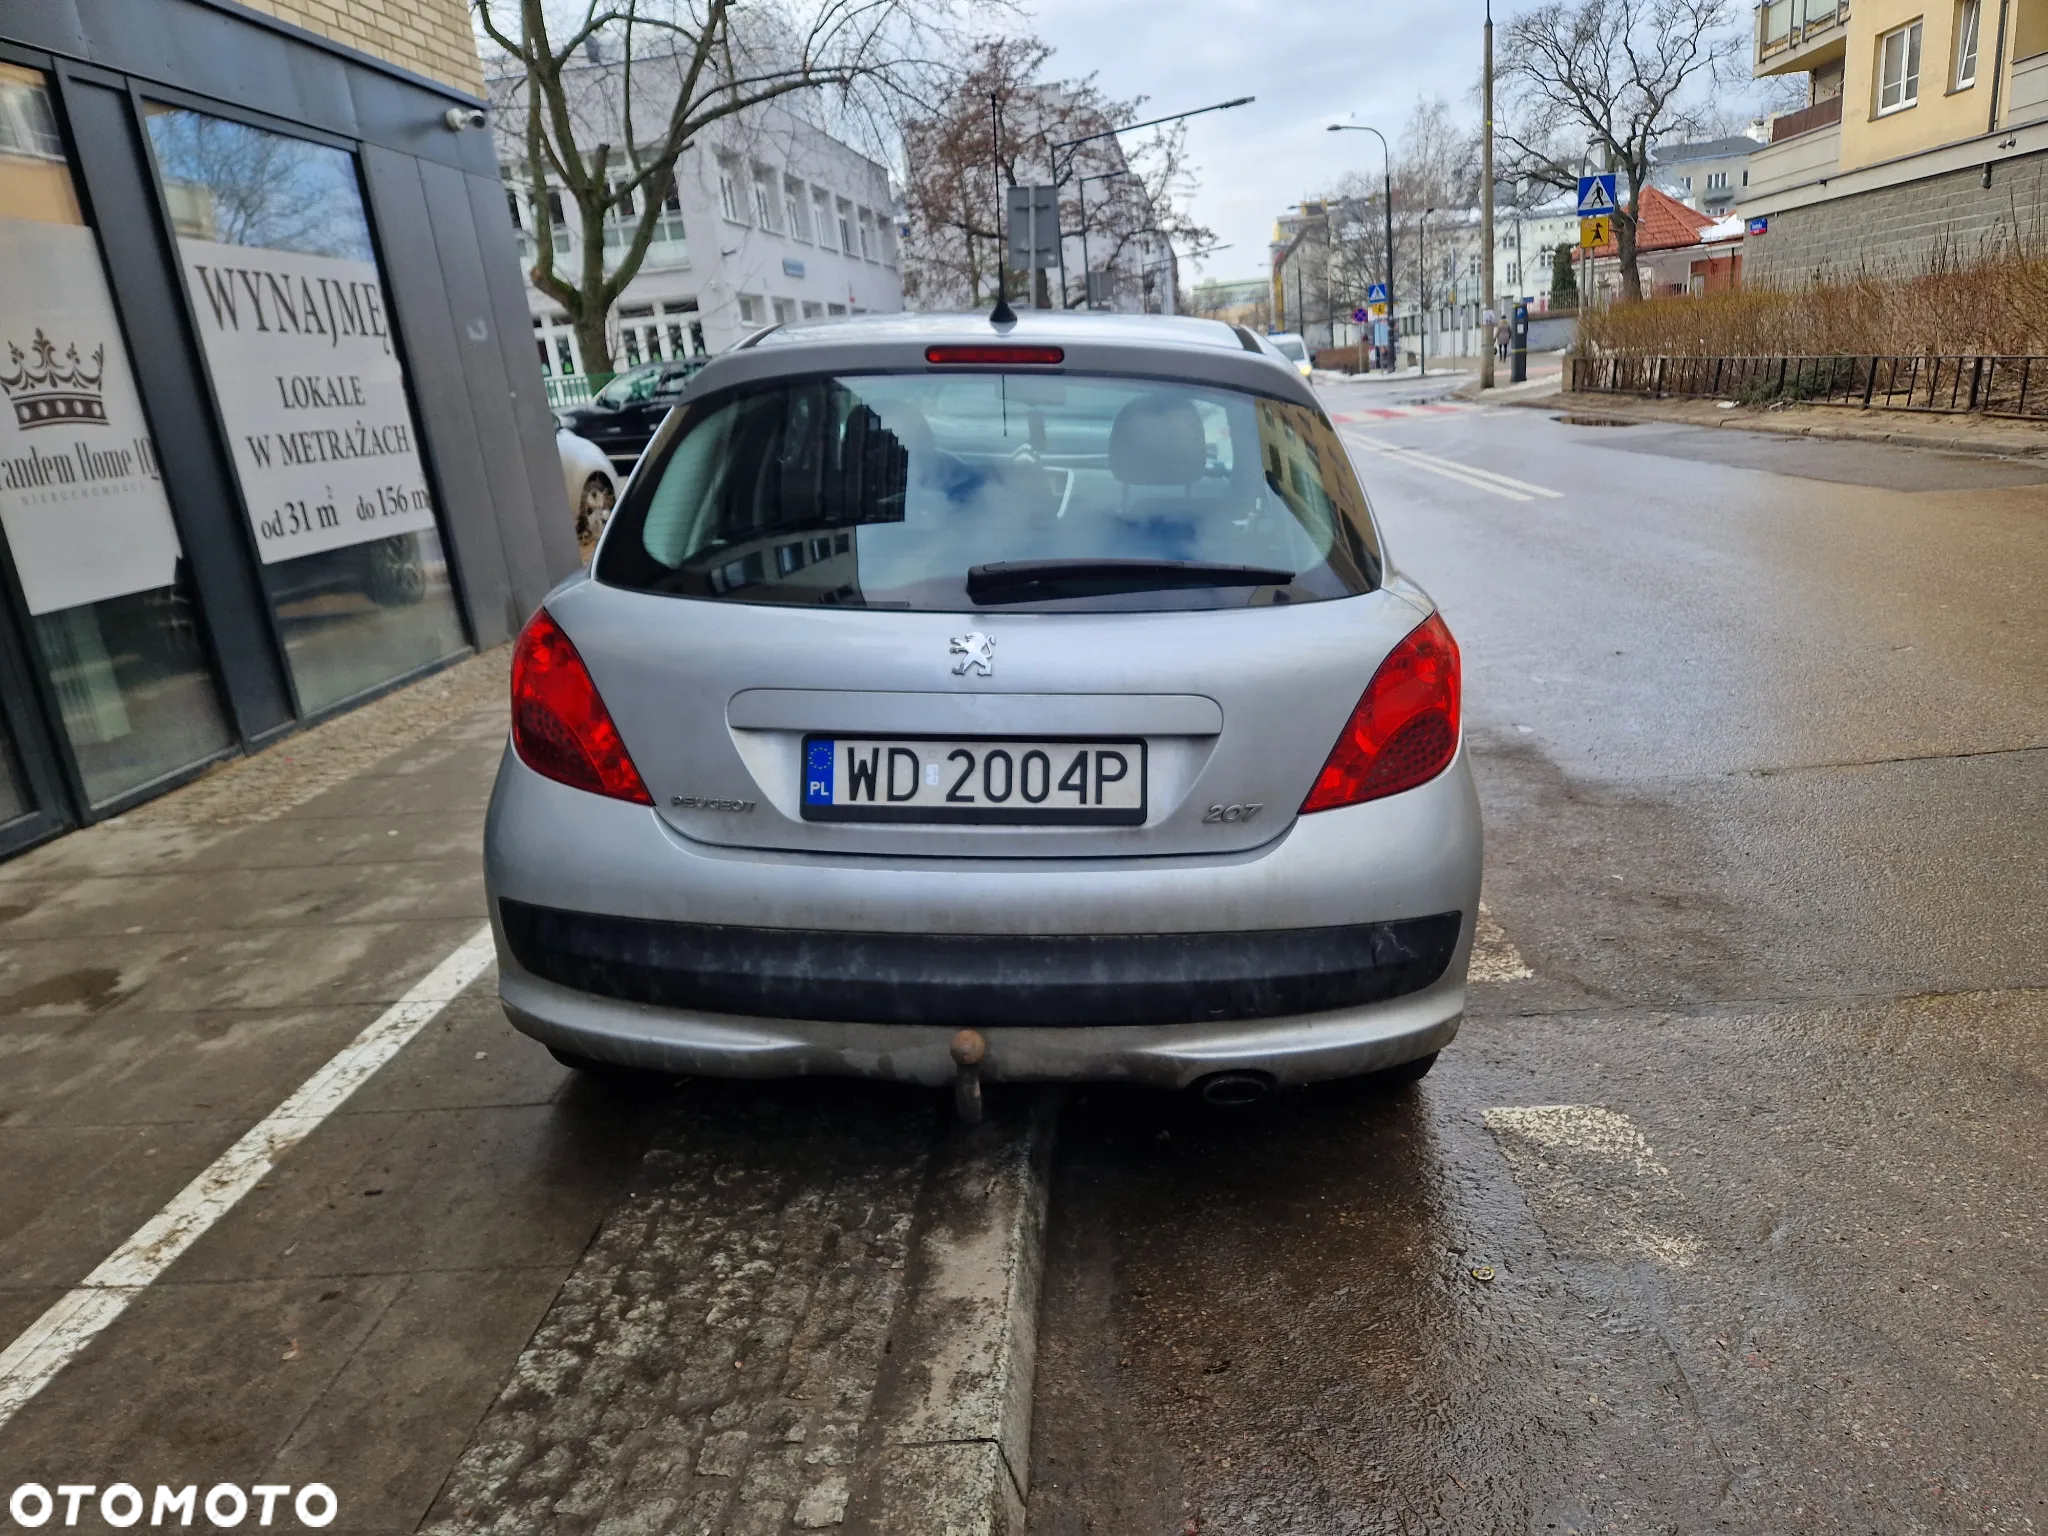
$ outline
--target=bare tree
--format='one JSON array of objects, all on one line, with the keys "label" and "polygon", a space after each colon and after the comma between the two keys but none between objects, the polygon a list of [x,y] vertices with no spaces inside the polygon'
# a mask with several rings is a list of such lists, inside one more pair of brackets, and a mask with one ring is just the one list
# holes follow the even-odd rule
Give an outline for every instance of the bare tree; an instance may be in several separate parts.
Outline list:
[{"label": "bare tree", "polygon": [[[1001,9],[995,0],[684,0],[471,0],[478,25],[503,56],[494,60],[502,137],[509,136],[536,213],[531,281],[567,313],[588,371],[609,372],[613,355],[606,322],[615,301],[640,268],[659,225],[679,157],[707,128],[769,102],[830,94],[842,108],[882,112],[927,88],[954,21],[971,9]],[[581,225],[580,258],[575,271],[563,271],[548,210],[558,197],[575,207]],[[608,221],[617,237],[606,244]]]},{"label": "bare tree", "polygon": [[1498,75],[1508,99],[1508,111],[1496,129],[1504,152],[1502,175],[1570,189],[1590,167],[1621,173],[1628,193],[1614,220],[1623,296],[1631,301],[1642,298],[1635,248],[1641,192],[1650,182],[1651,146],[1658,140],[1699,135],[1711,117],[1710,87],[1727,78],[1732,63],[1747,47],[1747,34],[1737,27],[1734,0],[1549,0],[1505,24]]},{"label": "bare tree", "polygon": [[[1152,239],[1200,246],[1214,237],[1186,214],[1184,200],[1194,185],[1181,124],[1128,146],[1110,137],[1062,151],[1057,146],[1136,122],[1143,100],[1119,101],[1105,97],[1092,80],[1046,81],[1041,77],[1053,50],[1037,38],[1016,36],[982,42],[937,104],[904,124],[905,200],[910,232],[905,251],[905,295],[924,307],[979,306],[996,294],[1003,188],[1021,183],[1058,186],[1062,229],[1070,237],[1085,231],[1089,263],[1118,272],[1127,249]],[[1059,300],[1069,306],[1082,302],[1083,286]],[[1042,277],[1037,298],[1052,302]]]},{"label": "bare tree", "polygon": [[[1478,126],[1455,117],[1448,102],[1442,96],[1419,98],[1400,132],[1392,170],[1395,294],[1426,303],[1428,273],[1421,269],[1417,235],[1425,210],[1436,209],[1441,216],[1477,205],[1480,165]],[[1368,169],[1344,175],[1327,204],[1330,214],[1330,299],[1333,314],[1345,316],[1365,301],[1367,287],[1386,278],[1386,221],[1381,204],[1384,193],[1382,176]]]}]

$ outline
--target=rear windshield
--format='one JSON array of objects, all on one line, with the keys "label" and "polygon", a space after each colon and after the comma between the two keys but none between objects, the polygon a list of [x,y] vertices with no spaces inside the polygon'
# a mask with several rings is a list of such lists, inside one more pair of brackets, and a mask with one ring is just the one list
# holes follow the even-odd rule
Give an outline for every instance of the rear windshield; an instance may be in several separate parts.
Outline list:
[{"label": "rear windshield", "polygon": [[1289,359],[1298,362],[1306,360],[1305,342],[1290,335],[1282,335],[1269,338],[1280,352]]},{"label": "rear windshield", "polygon": [[1381,565],[1366,504],[1339,440],[1318,410],[1239,391],[1124,378],[976,373],[863,375],[782,380],[691,403],[676,437],[616,518],[596,565],[599,581],[649,592],[752,603],[823,604],[943,611],[1233,607],[1339,598],[1374,589]]}]

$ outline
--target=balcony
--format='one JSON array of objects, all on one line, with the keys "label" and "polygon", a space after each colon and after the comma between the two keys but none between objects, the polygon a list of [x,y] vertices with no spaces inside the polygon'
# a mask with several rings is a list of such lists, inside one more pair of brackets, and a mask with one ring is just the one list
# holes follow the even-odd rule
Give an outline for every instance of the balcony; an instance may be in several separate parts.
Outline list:
[{"label": "balcony", "polygon": [[1824,128],[1839,125],[1842,119],[1842,97],[1838,94],[1813,103],[1805,108],[1777,115],[1771,122],[1770,141],[1772,145]]},{"label": "balcony", "polygon": [[1834,118],[1782,137],[1775,134],[1772,143],[1760,147],[1749,157],[1749,183],[1742,196],[1745,210],[1752,208],[1759,200],[1833,176],[1840,166],[1841,132],[1838,104]]},{"label": "balcony", "polygon": [[1766,0],[1758,5],[1754,75],[1761,76],[1808,70],[1844,55],[1850,6],[1847,0]]},{"label": "balcony", "polygon": [[2017,126],[2048,118],[2048,52],[2020,60],[2011,67],[2009,98],[2005,120],[2008,126]]}]

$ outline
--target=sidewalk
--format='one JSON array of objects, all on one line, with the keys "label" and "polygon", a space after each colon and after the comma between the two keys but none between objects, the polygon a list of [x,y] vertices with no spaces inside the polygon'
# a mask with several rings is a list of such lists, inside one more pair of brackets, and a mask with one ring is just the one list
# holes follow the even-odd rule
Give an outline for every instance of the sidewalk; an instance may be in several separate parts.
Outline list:
[{"label": "sidewalk", "polygon": [[1749,407],[1701,399],[1659,399],[1591,392],[1556,392],[1546,398],[1502,402],[1554,409],[1561,407],[1586,416],[1631,421],[1658,421],[1846,441],[1879,442],[1938,451],[2007,457],[2048,456],[2048,425],[1980,416],[1790,404]]},{"label": "sidewalk", "polygon": [[[0,1276],[0,1460],[13,1484],[329,1484],[341,1505],[332,1533],[526,1529],[621,1536],[686,1527],[710,1536],[760,1536],[836,1526],[878,1529],[893,1488],[948,1506],[961,1532],[998,1529],[1029,1478],[1016,1401],[1029,1402],[1047,1119],[1020,1096],[992,1096],[990,1125],[962,1138],[933,1093],[837,1082],[628,1084],[568,1073],[503,1021],[492,973],[412,1014],[410,1042],[239,1187],[215,1174],[258,1124],[347,1053],[484,928],[480,831],[506,728],[506,652],[502,648],[0,867]],[[169,1263],[121,1283],[88,1277],[173,1206],[184,1211]],[[81,1300],[104,1317],[82,1335],[42,1325]]]}]

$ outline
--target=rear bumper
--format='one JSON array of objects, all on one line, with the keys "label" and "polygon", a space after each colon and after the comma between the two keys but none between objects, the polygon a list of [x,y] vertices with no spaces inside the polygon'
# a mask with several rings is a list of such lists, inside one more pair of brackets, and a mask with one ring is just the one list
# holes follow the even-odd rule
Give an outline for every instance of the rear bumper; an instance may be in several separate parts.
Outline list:
[{"label": "rear bumper", "polygon": [[[1387,1002],[1329,1013],[1222,1023],[1129,1026],[989,1027],[982,1076],[993,1081],[1120,1081],[1176,1089],[1221,1071],[1261,1071],[1283,1086],[1366,1074],[1435,1052],[1453,1040],[1462,1019],[1463,964],[1429,989]],[[594,996],[534,978],[515,967],[500,971],[500,996],[512,1025],[549,1046],[597,1060],[684,1075],[754,1078],[844,1076],[942,1085],[955,1075],[948,1042],[965,1018],[942,1024],[880,1024],[771,1019],[691,1013]]]},{"label": "rear bumper", "polygon": [[[990,1046],[984,1073],[993,1080],[1124,1080],[1177,1088],[1218,1070],[1261,1070],[1283,1085],[1370,1072],[1439,1050],[1458,1029],[1480,880],[1481,834],[1476,796],[1463,749],[1449,770],[1416,791],[1304,819],[1261,848],[1215,856],[1096,859],[911,859],[734,849],[687,840],[649,809],[581,793],[540,777],[506,754],[486,834],[486,881],[498,934],[501,998],[515,1027],[556,1048],[595,1059],[699,1076],[846,1075],[940,1084],[954,1073],[947,1046],[957,1028],[981,1028]],[[546,909],[582,931],[535,948],[518,909]],[[1447,955],[1415,928],[1458,914]],[[650,937],[687,940],[665,958]]]},{"label": "rear bumper", "polygon": [[625,918],[535,906],[506,898],[498,903],[499,933],[521,969],[534,978],[594,996],[687,1012],[851,1023],[1074,1027],[1206,1023],[1285,1017],[1360,1007],[1427,989],[1443,975],[1461,937],[1461,913],[1349,926],[1182,934],[1056,935],[943,935],[742,927]]}]

